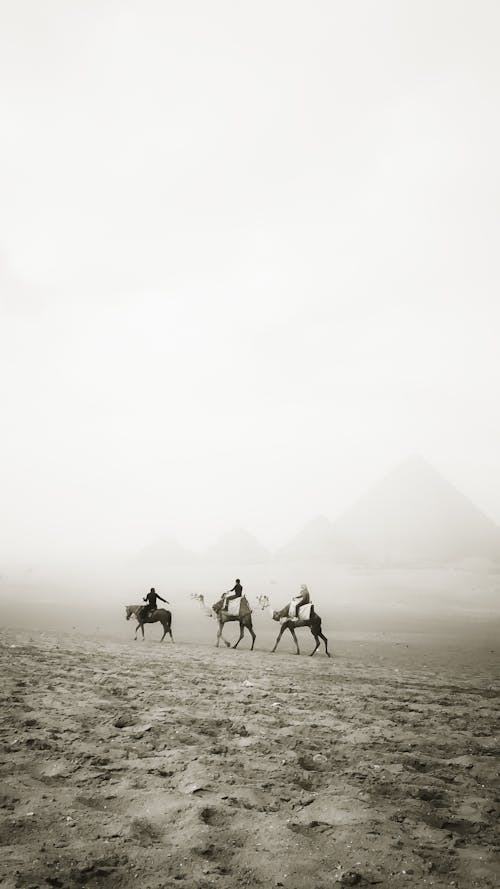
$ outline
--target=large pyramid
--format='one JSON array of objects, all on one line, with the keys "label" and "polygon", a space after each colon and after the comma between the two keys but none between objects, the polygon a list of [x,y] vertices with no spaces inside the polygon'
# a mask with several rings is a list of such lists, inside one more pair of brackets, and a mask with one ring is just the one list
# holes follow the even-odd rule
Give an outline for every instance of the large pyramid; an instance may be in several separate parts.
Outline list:
[{"label": "large pyramid", "polygon": [[444,563],[473,558],[500,561],[500,528],[423,459],[414,457],[405,461],[375,485],[333,524],[336,533],[357,546],[366,554],[370,561],[379,564],[405,564]]},{"label": "large pyramid", "polygon": [[309,522],[284,546],[277,550],[275,557],[278,561],[319,561],[339,563],[354,563],[366,561],[362,551],[354,544],[338,533],[332,522],[322,515]]}]

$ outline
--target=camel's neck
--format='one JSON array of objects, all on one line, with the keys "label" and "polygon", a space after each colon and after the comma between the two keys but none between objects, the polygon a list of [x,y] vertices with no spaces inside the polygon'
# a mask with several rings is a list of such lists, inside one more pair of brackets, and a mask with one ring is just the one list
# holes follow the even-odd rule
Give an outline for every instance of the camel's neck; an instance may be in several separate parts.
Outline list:
[{"label": "camel's neck", "polygon": [[212,617],[212,609],[209,608],[205,602],[204,597],[201,593],[198,597],[197,595],[197,600],[199,603],[201,609],[204,613],[206,615],[210,617]]}]

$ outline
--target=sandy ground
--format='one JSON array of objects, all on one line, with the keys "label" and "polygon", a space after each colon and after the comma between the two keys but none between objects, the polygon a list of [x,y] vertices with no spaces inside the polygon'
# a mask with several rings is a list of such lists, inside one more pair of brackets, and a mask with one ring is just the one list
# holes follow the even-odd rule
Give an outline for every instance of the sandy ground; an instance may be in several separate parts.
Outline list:
[{"label": "sandy ground", "polygon": [[[66,633],[1,631],[2,697],[0,823],[0,881],[4,887],[180,887],[186,889],[283,886],[287,889],[326,889],[331,886],[432,887],[492,887],[500,882],[498,822],[499,807],[498,644],[495,651],[495,627],[449,635],[353,633],[329,634],[335,658],[293,656],[290,641],[272,656],[259,638],[254,653],[249,653],[247,639],[237,651],[184,642],[158,644],[160,626],[146,627],[147,642],[131,642],[132,627],[127,623],[123,639],[117,641]],[[304,653],[312,649],[312,637],[303,629],[299,636]]]}]

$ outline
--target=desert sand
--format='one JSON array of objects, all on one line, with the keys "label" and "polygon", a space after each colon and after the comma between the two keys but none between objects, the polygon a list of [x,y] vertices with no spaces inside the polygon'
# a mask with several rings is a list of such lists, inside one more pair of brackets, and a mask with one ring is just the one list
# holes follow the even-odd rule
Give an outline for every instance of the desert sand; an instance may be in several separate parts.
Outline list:
[{"label": "desert sand", "polygon": [[[146,627],[146,642],[132,642],[133,626],[125,623],[116,639],[75,632],[5,629],[0,634],[2,673],[0,880],[5,889],[16,887],[129,887],[198,889],[241,886],[327,889],[332,886],[428,887],[492,887],[500,881],[498,822],[499,805],[498,644],[497,626],[461,623],[447,632],[341,632],[326,626],[334,656],[330,661],[321,652],[309,659],[313,639],[306,629],[299,632],[302,656],[295,656],[290,638],[273,655],[268,652],[277,625],[258,633],[256,649],[250,654],[248,636],[237,650],[214,647],[215,624],[202,625],[207,640],[191,642],[184,630],[177,639],[174,614],[174,643],[159,643],[160,625]],[[224,631],[234,642],[236,627]]]}]

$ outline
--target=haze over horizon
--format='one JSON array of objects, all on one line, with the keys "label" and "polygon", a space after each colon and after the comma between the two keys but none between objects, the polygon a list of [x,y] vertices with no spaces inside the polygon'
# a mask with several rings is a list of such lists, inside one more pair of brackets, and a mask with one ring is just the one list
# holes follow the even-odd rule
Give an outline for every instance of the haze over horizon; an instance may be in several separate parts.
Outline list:
[{"label": "haze over horizon", "polygon": [[0,5],[0,104],[4,133],[0,146],[0,384],[2,415],[0,474],[0,563],[136,552],[162,536],[172,535],[188,548],[206,547],[231,528],[245,527],[272,549],[285,543],[305,522],[321,514],[334,519],[409,454],[420,454],[492,520],[500,525],[499,235],[500,149],[498,40],[500,9],[494,2],[339,3],[269,2],[76,3],[4,0]]}]

